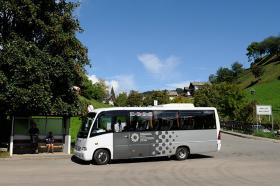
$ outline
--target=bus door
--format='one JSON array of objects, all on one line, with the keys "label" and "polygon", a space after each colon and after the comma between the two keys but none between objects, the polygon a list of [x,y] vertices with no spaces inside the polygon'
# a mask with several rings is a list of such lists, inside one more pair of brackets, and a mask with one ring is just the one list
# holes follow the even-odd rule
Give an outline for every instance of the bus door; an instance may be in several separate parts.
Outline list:
[{"label": "bus door", "polygon": [[128,112],[122,111],[115,111],[112,116],[112,126],[114,131],[113,136],[113,158],[116,159],[126,159],[131,157],[130,142],[130,133],[127,128],[128,126]]},{"label": "bus door", "polygon": [[152,117],[152,112],[148,111],[139,111],[135,112],[130,112],[130,124],[133,128],[133,129],[130,133],[130,152],[131,157],[143,157],[152,156],[152,145],[155,141],[155,138],[153,132],[151,131]]}]

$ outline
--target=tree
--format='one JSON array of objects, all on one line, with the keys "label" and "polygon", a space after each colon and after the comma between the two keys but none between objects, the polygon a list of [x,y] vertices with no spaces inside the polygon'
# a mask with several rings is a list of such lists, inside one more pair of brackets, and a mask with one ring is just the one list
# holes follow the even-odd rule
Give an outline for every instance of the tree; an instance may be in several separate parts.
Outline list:
[{"label": "tree", "polygon": [[247,123],[251,123],[255,121],[256,120],[255,115],[256,117],[256,105],[258,104],[257,101],[254,100],[244,104],[244,106],[240,111],[239,118],[238,118],[239,120],[244,122]]},{"label": "tree", "polygon": [[280,36],[272,36],[265,38],[263,41],[259,42],[253,42],[247,47],[247,51],[248,61],[250,62],[257,63],[263,59],[263,57],[265,57],[269,55],[275,55],[279,56],[280,50]]},{"label": "tree", "polygon": [[246,54],[248,57],[248,61],[250,62],[254,61],[259,58],[260,58],[261,55],[259,54],[261,54],[260,49],[260,44],[257,42],[252,42],[247,48],[247,54]]},{"label": "tree", "polygon": [[142,97],[143,98],[142,94],[141,94],[136,91],[132,90],[132,92],[131,90],[128,96],[127,103],[128,106],[141,106],[143,105],[143,101]]},{"label": "tree", "polygon": [[261,43],[264,47],[266,51],[266,54],[272,55],[276,54],[278,55],[280,51],[280,37],[278,36],[279,37],[274,36],[270,36],[270,37],[264,39]]},{"label": "tree", "polygon": [[196,106],[209,107],[216,107],[220,115],[225,119],[235,119],[239,118],[241,110],[244,106],[245,100],[245,94],[240,89],[240,88],[233,84],[223,83],[219,83],[221,84],[207,85],[201,89],[197,90],[195,95],[194,96],[194,103]]},{"label": "tree", "polygon": [[255,78],[259,80],[262,75],[263,75],[264,71],[264,69],[259,65],[254,65],[251,67],[251,71],[255,77]]},{"label": "tree", "polygon": [[193,103],[193,100],[191,98],[180,96],[175,97],[171,102],[174,103]]},{"label": "tree", "polygon": [[213,74],[210,74],[209,79],[208,77],[209,82],[213,84],[216,83],[217,83],[217,76]]},{"label": "tree", "polygon": [[9,115],[21,114],[22,115],[40,114],[71,115],[80,113],[80,104],[77,93],[71,89],[74,86],[80,86],[82,82],[82,76],[84,72],[83,66],[89,63],[87,54],[87,50],[77,38],[75,33],[82,31],[78,21],[72,14],[78,4],[62,0],[58,1],[50,0],[38,1],[24,0],[12,1],[0,0],[0,101],[0,112]]},{"label": "tree", "polygon": [[234,72],[231,70],[227,68],[220,67],[217,71],[216,74],[216,78],[217,76],[216,81],[219,83],[223,82],[227,82],[229,83],[233,82],[235,78],[234,76]]},{"label": "tree", "polygon": [[112,86],[110,94],[111,99],[115,102],[116,99],[115,94],[113,87],[114,86]]},{"label": "tree", "polygon": [[238,62],[234,62],[231,66],[231,68],[235,77],[239,77],[240,75],[244,70],[243,65]]},{"label": "tree", "polygon": [[180,95],[184,93],[184,89],[180,88],[176,88],[176,92]]},{"label": "tree", "polygon": [[168,94],[167,96],[167,91],[151,91],[149,94],[145,95],[145,97],[143,103],[145,106],[154,105],[154,100],[157,100],[158,102],[158,104],[166,104],[170,102],[169,99]]},{"label": "tree", "polygon": [[117,97],[115,101],[115,105],[121,107],[127,106],[127,98],[128,100],[127,95],[124,91],[123,93],[120,93]]}]

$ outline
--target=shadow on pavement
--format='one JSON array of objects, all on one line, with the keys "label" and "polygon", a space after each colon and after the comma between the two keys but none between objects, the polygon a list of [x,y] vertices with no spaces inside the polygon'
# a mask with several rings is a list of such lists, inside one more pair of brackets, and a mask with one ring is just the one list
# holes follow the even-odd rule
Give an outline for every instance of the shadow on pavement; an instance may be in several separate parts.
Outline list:
[{"label": "shadow on pavement", "polygon": [[167,161],[168,161],[171,159],[167,157],[153,157],[151,158],[139,158],[129,159],[113,160],[109,163],[112,164],[118,164],[133,163],[149,162]]},{"label": "shadow on pavement", "polygon": [[92,163],[89,161],[84,161],[80,159],[73,155],[71,158],[71,161],[77,164],[84,165],[89,165]]},{"label": "shadow on pavement", "polygon": [[198,154],[191,154],[189,158],[190,159],[202,159],[209,158],[213,158],[213,156]]},{"label": "shadow on pavement", "polygon": [[[130,163],[136,163],[147,162],[151,162],[168,161],[176,161],[174,157],[153,157],[151,158],[139,158],[131,159],[117,160],[113,160],[109,163],[111,164],[115,164]],[[198,154],[191,154],[189,158],[187,159],[198,159],[213,158],[213,156],[204,155]]]},{"label": "shadow on pavement", "polygon": [[[125,159],[117,160],[113,160],[108,164],[123,164],[134,163],[151,162],[168,161],[176,161],[174,157],[152,157],[148,158],[143,158]],[[93,162],[89,161],[85,161],[81,160],[78,158],[74,156],[72,156],[71,159],[72,162],[82,165],[89,165]],[[198,159],[213,158],[213,156],[204,155],[198,154],[191,154],[189,158],[188,159]],[[187,161],[189,160],[185,160]]]}]

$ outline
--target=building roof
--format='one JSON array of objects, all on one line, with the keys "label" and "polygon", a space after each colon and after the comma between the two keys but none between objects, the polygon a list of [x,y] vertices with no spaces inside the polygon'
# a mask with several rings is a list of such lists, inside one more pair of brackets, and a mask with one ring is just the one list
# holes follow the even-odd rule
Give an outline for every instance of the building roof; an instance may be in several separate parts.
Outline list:
[{"label": "building roof", "polygon": [[168,96],[178,96],[178,93],[175,91],[168,91]]}]

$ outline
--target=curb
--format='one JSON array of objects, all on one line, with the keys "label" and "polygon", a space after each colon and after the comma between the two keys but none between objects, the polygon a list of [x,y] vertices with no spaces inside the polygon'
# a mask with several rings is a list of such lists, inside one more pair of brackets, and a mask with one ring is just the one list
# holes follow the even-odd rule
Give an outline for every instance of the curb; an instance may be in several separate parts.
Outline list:
[{"label": "curb", "polygon": [[66,154],[50,155],[44,154],[40,155],[36,154],[26,154],[20,155],[16,154],[16,155],[11,156],[13,157],[8,157],[0,158],[0,161],[18,160],[41,160],[50,159],[54,160],[61,159],[69,159],[73,156],[72,154],[68,155]]},{"label": "curb", "polygon": [[271,142],[276,143],[280,143],[280,140],[274,139],[266,138],[255,136],[243,134],[229,131],[221,130],[221,132],[227,134],[243,138],[258,140],[268,141]]}]

